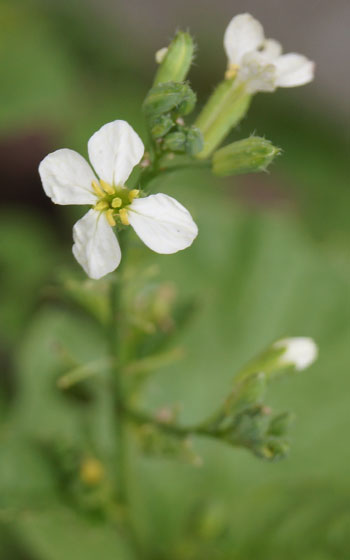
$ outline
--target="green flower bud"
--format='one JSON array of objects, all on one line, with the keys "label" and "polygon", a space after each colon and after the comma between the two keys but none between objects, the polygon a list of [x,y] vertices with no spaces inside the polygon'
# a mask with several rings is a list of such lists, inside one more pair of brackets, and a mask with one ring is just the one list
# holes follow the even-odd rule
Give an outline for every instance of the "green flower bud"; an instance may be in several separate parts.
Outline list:
[{"label": "green flower bud", "polygon": [[275,461],[280,460],[284,458],[288,455],[289,449],[289,444],[287,441],[283,441],[276,439],[270,439],[265,442],[261,446],[257,447],[253,450],[257,456],[269,461]]},{"label": "green flower bud", "polygon": [[188,129],[187,133],[186,144],[186,150],[187,154],[193,156],[200,152],[203,148],[204,143],[203,142],[203,137],[201,131],[197,127],[193,126]]},{"label": "green flower bud", "polygon": [[263,138],[255,136],[230,144],[218,150],[213,157],[213,173],[220,176],[224,176],[263,171],[268,167],[273,160],[281,151],[277,148],[269,141]]},{"label": "green flower bud", "polygon": [[204,147],[197,157],[201,159],[207,158],[222,142],[229,133],[231,129],[237,125],[247,112],[250,105],[251,95],[246,92],[244,84],[235,85],[235,78],[221,82],[211,96],[198,117],[195,124],[202,131],[204,142]]},{"label": "green flower bud", "polygon": [[154,85],[167,82],[182,82],[186,77],[190,68],[193,59],[194,45],[192,37],[187,33],[179,31],[171,43],[166,51],[162,49],[162,56],[157,56],[160,60],[160,64],[154,80]]},{"label": "green flower bud", "polygon": [[165,136],[171,129],[174,125],[173,120],[167,115],[162,115],[158,117],[152,122],[151,133],[153,138],[157,139]]},{"label": "green flower bud", "polygon": [[164,140],[164,144],[163,145],[165,149],[175,152],[185,152],[186,148],[186,135],[185,131],[176,131],[168,134]]},{"label": "green flower bud", "polygon": [[146,117],[152,122],[161,115],[171,113],[175,120],[178,116],[182,116],[190,113],[195,106],[196,100],[196,96],[195,94],[187,83],[182,83],[169,82],[163,83],[151,88],[144,102],[143,106]]},{"label": "green flower bud", "polygon": [[283,413],[279,414],[272,418],[269,425],[268,430],[268,434],[274,436],[282,436],[288,433],[290,426],[294,419],[294,415],[288,411]]},{"label": "green flower bud", "polygon": [[287,369],[290,371],[301,371],[307,368],[317,359],[318,349],[316,344],[313,339],[306,337],[293,337],[278,340],[271,345],[245,366],[238,374],[235,379],[236,382],[240,381],[249,377],[259,371],[263,371],[266,375],[268,380],[282,373]]}]

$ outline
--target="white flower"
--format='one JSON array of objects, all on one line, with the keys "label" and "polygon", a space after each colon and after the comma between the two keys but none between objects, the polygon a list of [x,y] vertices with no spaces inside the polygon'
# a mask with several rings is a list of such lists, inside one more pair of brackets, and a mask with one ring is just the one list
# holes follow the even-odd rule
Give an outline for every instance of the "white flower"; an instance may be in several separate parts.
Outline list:
[{"label": "white flower", "polygon": [[302,337],[297,337],[293,338],[288,338],[282,339],[274,343],[274,348],[279,349],[284,349],[283,354],[279,358],[279,363],[283,366],[288,366],[293,365],[296,370],[300,371],[306,368],[316,360],[318,355],[318,349],[316,344],[312,338]]},{"label": "white flower", "polygon": [[238,82],[245,83],[248,93],[254,93],[258,91],[273,91],[278,87],[291,87],[303,85],[313,80],[314,72],[314,63],[302,55],[294,53],[282,54],[282,47],[277,41],[270,39],[265,39],[262,25],[248,13],[235,16],[228,25],[224,37],[224,46],[228,59],[228,69],[226,73],[226,78],[237,76]]},{"label": "white flower", "polygon": [[89,158],[99,180],[86,160],[78,153],[69,149],[61,149],[50,154],[40,163],[39,171],[45,193],[57,204],[82,204],[93,206],[73,227],[73,254],[88,276],[94,279],[98,279],[117,268],[121,259],[121,251],[117,238],[111,228],[117,224],[131,225],[137,234],[148,247],[159,253],[170,254],[189,247],[197,235],[198,229],[190,214],[181,204],[171,197],[164,194],[157,194],[139,199],[140,191],[128,189],[125,184],[133,169],[140,161],[144,152],[143,143],[131,126],[125,121],[118,120],[105,125],[91,137],[88,143]]}]

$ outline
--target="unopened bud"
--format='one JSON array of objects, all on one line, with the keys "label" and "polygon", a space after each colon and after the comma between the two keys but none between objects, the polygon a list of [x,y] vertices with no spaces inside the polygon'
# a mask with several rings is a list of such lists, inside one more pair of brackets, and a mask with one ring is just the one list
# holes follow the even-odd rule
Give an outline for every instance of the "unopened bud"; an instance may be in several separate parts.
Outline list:
[{"label": "unopened bud", "polygon": [[159,117],[159,116],[171,113],[174,117],[175,121],[179,116],[183,116],[190,113],[194,108],[196,101],[196,95],[187,83],[182,83],[169,82],[165,83],[161,83],[151,88],[144,102],[144,110],[147,118],[152,120]]},{"label": "unopened bud", "polygon": [[318,354],[318,349],[316,344],[312,338],[304,337],[295,337],[282,339],[275,342],[243,368],[236,377],[236,381],[240,381],[249,377],[257,371],[263,371],[269,379],[277,375],[282,372],[287,368],[292,368],[296,371],[300,371],[305,369],[311,365],[317,358]]},{"label": "unopened bud", "polygon": [[213,173],[219,176],[226,176],[264,171],[271,163],[276,156],[280,153],[280,149],[275,147],[271,142],[263,138],[254,136],[232,143],[218,150],[213,157]]},{"label": "unopened bud", "polygon": [[268,429],[268,434],[277,437],[283,436],[287,434],[292,423],[294,419],[294,415],[289,412],[284,412],[273,417],[270,422]]},{"label": "unopened bud", "polygon": [[187,133],[186,142],[186,150],[187,154],[193,156],[200,152],[203,148],[204,143],[203,142],[203,137],[201,132],[198,127],[193,126],[188,129]]},{"label": "unopened bud", "polygon": [[186,77],[190,68],[193,59],[194,47],[193,39],[188,33],[179,31],[173,40],[167,48],[160,49],[156,54],[156,61],[160,64],[154,80],[154,85],[167,82],[182,82]]},{"label": "unopened bud", "polygon": [[288,338],[282,339],[274,343],[273,348],[284,351],[279,357],[279,362],[280,366],[294,366],[297,371],[300,371],[308,367],[317,359],[318,353],[318,349],[316,344],[312,338],[302,337],[296,337],[294,338]]},{"label": "unopened bud", "polygon": [[176,152],[185,152],[186,148],[186,133],[183,131],[176,131],[168,134],[164,140],[164,148],[171,151]]},{"label": "unopened bud", "polygon": [[167,134],[171,129],[173,126],[173,120],[167,115],[162,115],[158,117],[152,122],[151,133],[153,138],[156,139],[161,138]]},{"label": "unopened bud", "polygon": [[158,64],[161,64],[167,54],[168,50],[168,47],[164,47],[160,49],[155,53],[155,59]]}]

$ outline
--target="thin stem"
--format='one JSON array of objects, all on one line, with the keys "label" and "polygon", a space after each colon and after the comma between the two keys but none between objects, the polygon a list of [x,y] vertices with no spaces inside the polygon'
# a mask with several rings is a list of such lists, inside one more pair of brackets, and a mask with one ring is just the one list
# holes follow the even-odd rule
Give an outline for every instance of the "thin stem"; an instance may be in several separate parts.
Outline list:
[{"label": "thin stem", "polygon": [[130,420],[135,423],[140,425],[145,424],[150,424],[165,432],[166,432],[178,437],[184,437],[192,434],[216,438],[220,436],[224,432],[220,430],[216,430],[210,429],[201,424],[192,426],[181,426],[176,424],[161,422],[152,416],[145,413],[128,408],[125,412]]},{"label": "thin stem", "polygon": [[110,349],[110,354],[112,357],[111,380],[113,388],[113,393],[115,401],[115,428],[116,450],[116,463],[117,499],[122,511],[125,516],[127,512],[127,485],[126,444],[124,409],[124,394],[122,378],[122,366],[120,358],[121,352],[121,336],[123,320],[123,313],[121,297],[123,264],[125,262],[126,242],[127,230],[124,230],[119,237],[123,257],[114,282],[111,286],[110,302],[111,308],[111,323],[108,334]]}]

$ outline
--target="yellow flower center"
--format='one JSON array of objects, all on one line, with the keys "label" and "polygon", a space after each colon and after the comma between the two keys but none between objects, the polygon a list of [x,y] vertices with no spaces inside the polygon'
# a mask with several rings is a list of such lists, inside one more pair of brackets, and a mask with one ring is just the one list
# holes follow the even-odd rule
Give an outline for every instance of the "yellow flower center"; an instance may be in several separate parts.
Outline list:
[{"label": "yellow flower center", "polygon": [[98,181],[92,181],[92,187],[98,199],[97,203],[93,207],[95,211],[104,212],[109,224],[114,227],[118,222],[123,225],[129,225],[128,214],[127,209],[134,199],[139,197],[140,191],[136,189],[129,190],[126,186],[113,186],[101,179]]},{"label": "yellow flower center", "polygon": [[236,64],[229,64],[225,74],[225,79],[231,79],[235,77],[239,69],[239,66]]}]

